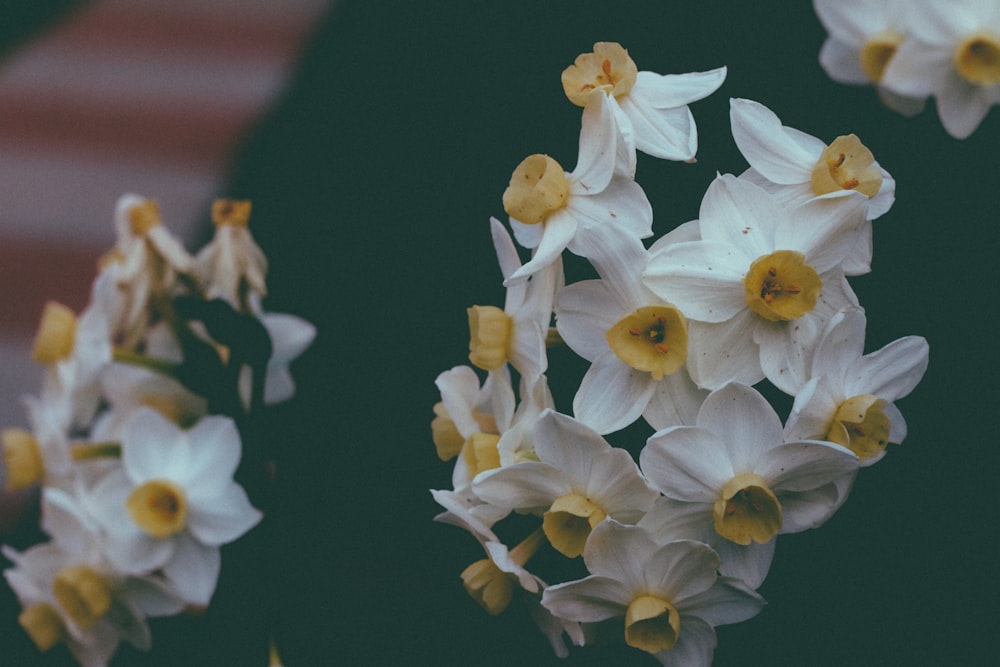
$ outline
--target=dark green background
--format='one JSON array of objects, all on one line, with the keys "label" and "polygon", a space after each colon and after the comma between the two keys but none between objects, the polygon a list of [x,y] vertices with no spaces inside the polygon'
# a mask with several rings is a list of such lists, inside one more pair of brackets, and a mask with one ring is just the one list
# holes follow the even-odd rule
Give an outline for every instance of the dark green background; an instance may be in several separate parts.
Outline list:
[{"label": "dark green background", "polygon": [[[427,489],[450,487],[451,465],[437,461],[429,430],[437,373],[467,361],[466,306],[503,301],[486,219],[503,215],[500,196],[515,165],[529,153],[546,152],[571,170],[576,158],[580,111],[563,96],[558,74],[596,41],[620,41],[643,71],[679,73],[729,66],[728,80],[716,94],[692,106],[701,138],[697,165],[640,160],[637,177],[652,202],[657,234],[696,217],[701,196],[717,171],[738,173],[746,167],[729,134],[729,97],[750,97],[772,108],[785,123],[825,140],[854,131],[897,180],[897,202],[876,224],[873,272],[851,281],[868,313],[868,351],[908,334],[924,335],[932,346],[930,368],[917,390],[900,403],[910,435],[879,464],[861,472],[850,500],[824,528],[780,539],[770,576],[761,590],[770,604],[755,620],[720,629],[715,665],[985,665],[998,623],[996,572],[996,341],[1000,120],[997,109],[965,142],[949,138],[931,107],[912,120],[880,107],[873,90],[834,84],[817,64],[825,33],[808,2],[422,2],[344,1],[314,36],[289,95],[241,149],[228,194],[254,199],[252,227],[271,260],[271,310],[295,312],[318,324],[316,346],[296,366],[300,397],[273,413],[259,433],[277,450],[279,477],[268,504],[268,524],[224,553],[224,575],[213,607],[204,618],[154,621],[154,653],[121,652],[120,665],[257,665],[270,623],[276,628],[286,665],[656,665],[654,658],[623,647],[575,649],[569,661],[559,662],[523,611],[514,607],[490,619],[464,593],[457,574],[482,551],[469,534],[430,521],[438,511]],[[62,664],[58,655],[36,662],[7,611],[0,635],[15,661],[0,653],[0,664]],[[556,387],[567,387],[580,368],[568,354],[556,354],[551,365],[568,364],[570,372],[551,371]]]}]

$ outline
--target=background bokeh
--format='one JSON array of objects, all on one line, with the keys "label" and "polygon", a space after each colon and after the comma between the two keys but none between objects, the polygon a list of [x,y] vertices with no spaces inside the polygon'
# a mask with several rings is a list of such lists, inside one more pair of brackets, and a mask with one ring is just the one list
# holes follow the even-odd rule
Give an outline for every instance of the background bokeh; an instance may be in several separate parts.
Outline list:
[{"label": "background bokeh", "polygon": [[[430,520],[439,511],[427,489],[450,487],[451,467],[436,458],[429,429],[437,373],[467,361],[466,306],[502,303],[503,294],[488,231],[488,216],[504,217],[500,197],[514,167],[529,153],[548,152],[570,170],[575,161],[580,111],[563,96],[558,74],[596,41],[620,41],[642,70],[676,74],[728,65],[728,80],[716,94],[692,105],[701,140],[696,165],[639,160],[637,178],[652,202],[657,234],[696,217],[702,194],[717,172],[738,173],[747,167],[730,137],[729,97],[753,98],[774,110],[786,124],[824,139],[855,132],[898,181],[894,208],[876,222],[873,272],[851,281],[868,315],[867,352],[905,335],[923,335],[931,344],[931,367],[915,392],[899,404],[909,424],[909,437],[876,466],[862,470],[848,503],[821,529],[781,538],[763,594],[770,604],[756,619],[719,629],[715,665],[983,665],[998,622],[994,480],[998,469],[996,438],[997,302],[1000,112],[995,110],[969,139],[957,142],[944,132],[933,108],[910,120],[880,106],[873,90],[830,82],[816,59],[825,34],[809,3],[508,1],[491,3],[341,0],[310,40],[289,93],[243,145],[224,194],[254,199],[252,228],[271,260],[269,308],[303,315],[320,328],[316,344],[295,367],[300,395],[262,421],[259,437],[277,444],[279,476],[266,498],[267,524],[224,552],[224,574],[216,600],[203,618],[154,621],[154,653],[121,652],[122,665],[262,665],[268,627],[274,628],[287,665],[655,665],[653,658],[620,646],[577,649],[561,663],[521,608],[491,619],[463,591],[457,574],[482,553],[472,536]],[[13,665],[63,665],[64,656],[34,657],[6,604],[0,633]],[[580,365],[563,352],[549,360],[558,402],[565,406]]]}]

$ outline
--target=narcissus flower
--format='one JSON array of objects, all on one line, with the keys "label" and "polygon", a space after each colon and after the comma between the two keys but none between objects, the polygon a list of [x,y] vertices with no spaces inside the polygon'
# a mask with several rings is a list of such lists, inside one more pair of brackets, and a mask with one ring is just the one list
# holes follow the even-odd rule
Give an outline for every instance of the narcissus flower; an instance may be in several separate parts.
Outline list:
[{"label": "narcissus flower", "polygon": [[928,1],[904,3],[909,17],[909,34],[887,66],[882,79],[884,85],[897,94],[916,97],[934,95],[941,121],[946,131],[955,138],[964,139],[973,133],[993,105],[1000,104],[1000,11],[995,3],[972,0],[954,0],[946,3]]},{"label": "narcissus flower", "polygon": [[592,95],[598,92],[609,99],[628,160],[626,168],[630,174],[634,172],[636,149],[653,156],[670,160],[692,160],[697,150],[697,131],[693,116],[687,105],[708,96],[720,87],[725,79],[727,71],[725,67],[704,72],[664,75],[639,70],[626,50],[620,44],[612,42],[597,42],[592,52],[581,54],[561,75],[564,92],[572,103],[582,107],[588,104]]},{"label": "narcissus flower", "polygon": [[543,529],[551,544],[567,557],[575,557],[581,554],[590,531],[608,516],[627,523],[634,523],[651,507],[657,495],[646,483],[628,452],[611,446],[595,432],[574,419],[552,411],[545,411],[536,423],[534,439],[538,461],[526,461],[483,473],[473,481],[473,492],[484,501],[499,506],[543,515]]},{"label": "narcissus flower", "polygon": [[569,174],[550,156],[537,154],[525,158],[515,170],[503,195],[504,210],[509,214],[514,235],[522,246],[533,249],[532,259],[506,278],[505,285],[523,279],[550,264],[566,249],[586,257],[586,247],[581,239],[597,226],[618,225],[639,239],[651,236],[652,212],[649,202],[639,185],[627,174],[616,168],[616,150],[617,138],[611,104],[605,95],[595,95],[588,102],[583,114],[578,161],[575,169]]},{"label": "narcissus flower", "polygon": [[765,376],[784,390],[787,367],[805,365],[805,351],[820,334],[825,323],[844,306],[858,304],[839,266],[857,242],[859,226],[864,222],[865,196],[851,192],[844,201],[820,197],[789,210],[753,183],[723,174],[710,185],[702,201],[699,223],[700,240],[664,245],[653,253],[644,276],[646,284],[659,297],[677,306],[689,319],[688,370],[699,387],[715,389],[731,379],[753,385]]},{"label": "narcissus flower", "polygon": [[710,664],[716,643],[715,626],[743,621],[755,616],[765,604],[762,598],[739,581],[718,575],[719,559],[717,554],[705,544],[688,540],[658,542],[643,528],[625,525],[609,520],[594,529],[584,552],[584,561],[591,575],[586,578],[549,587],[543,595],[542,603],[555,615],[584,623],[600,622],[622,617],[625,643],[652,654],[663,664],[670,667],[706,666]]},{"label": "narcissus flower", "polygon": [[122,429],[122,466],[102,479],[91,494],[109,541],[108,556],[124,572],[136,573],[160,569],[175,592],[191,604],[207,605],[214,591],[220,565],[219,546],[235,540],[259,522],[262,514],[251,506],[245,492],[232,478],[241,457],[239,433],[231,419],[219,416],[205,417],[189,429],[183,430],[152,409],[144,408],[135,412]]},{"label": "narcissus flower", "polygon": [[607,433],[621,429],[642,416],[655,428],[693,422],[704,395],[692,382],[685,366],[688,350],[688,322],[679,309],[657,297],[641,281],[649,257],[639,240],[608,230],[604,234],[600,260],[594,262],[602,276],[600,280],[579,281],[560,290],[556,304],[557,325],[561,336],[573,350],[592,363],[574,398],[573,408],[575,417],[600,433]]},{"label": "narcissus flower", "polygon": [[851,309],[837,314],[830,322],[813,355],[810,379],[798,393],[785,427],[785,437],[790,440],[811,438],[831,441],[850,449],[861,459],[861,466],[869,465],[883,458],[888,442],[901,443],[906,434],[906,423],[894,402],[910,393],[920,381],[927,367],[929,349],[925,338],[910,336],[897,340],[874,352],[863,356],[866,320],[863,310]]},{"label": "narcissus flower", "polygon": [[[689,522],[712,526],[719,537],[740,546],[765,545],[781,533],[795,533],[820,525],[837,509],[859,464],[855,454],[836,444],[819,441],[784,442],[781,421],[769,403],[754,388],[733,382],[711,393],[702,405],[696,425],[668,428],[651,436],[640,456],[641,468],[652,486],[677,503],[672,508]],[[731,549],[727,556],[757,560],[762,554]],[[760,563],[734,566],[736,571],[761,571]]]},{"label": "narcissus flower", "polygon": [[815,11],[829,34],[819,54],[820,64],[832,79],[842,83],[876,86],[880,98],[885,105],[907,116],[914,115],[924,109],[926,96],[911,97],[897,94],[883,84],[884,72],[902,43],[907,39],[909,9],[914,3],[910,0],[813,0]]},{"label": "narcissus flower", "polygon": [[263,252],[255,242],[248,227],[251,205],[250,201],[221,199],[214,202],[212,208],[212,219],[215,226],[215,234],[212,241],[203,247],[194,260],[194,270],[204,285],[207,298],[222,298],[239,311],[248,312],[251,308],[251,295],[259,299],[266,295],[266,283],[267,261]]},{"label": "narcissus flower", "polygon": [[[768,108],[754,101],[743,99],[731,99],[731,121],[734,140],[750,165],[750,169],[740,176],[763,188],[786,206],[795,206],[817,197],[836,198],[859,192],[867,197],[864,225],[858,230],[858,242],[841,265],[847,275],[857,275],[869,272],[872,255],[872,232],[870,221],[888,211],[895,199],[895,180],[878,163],[869,149],[853,134],[836,138],[830,145],[808,134],[782,125],[780,119]],[[842,200],[849,206],[854,205],[853,198]]]}]

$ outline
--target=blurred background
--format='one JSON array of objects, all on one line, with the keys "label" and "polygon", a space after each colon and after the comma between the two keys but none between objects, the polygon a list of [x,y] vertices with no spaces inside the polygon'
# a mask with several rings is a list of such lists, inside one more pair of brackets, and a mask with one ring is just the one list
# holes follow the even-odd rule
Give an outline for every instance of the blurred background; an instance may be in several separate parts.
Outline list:
[{"label": "blurred background", "polygon": [[[207,203],[216,193],[254,199],[251,227],[271,260],[269,309],[302,315],[320,328],[316,344],[295,367],[300,394],[261,425],[261,435],[281,443],[276,484],[266,499],[267,524],[224,552],[223,580],[206,616],[153,622],[154,652],[145,656],[123,648],[116,665],[262,665],[267,633],[276,632],[287,665],[656,665],[652,657],[619,646],[578,649],[561,662],[521,608],[491,619],[463,592],[458,574],[482,553],[473,537],[430,520],[438,511],[427,489],[450,488],[451,467],[435,457],[429,428],[437,373],[467,361],[467,306],[502,303],[503,293],[488,232],[488,216],[504,217],[500,197],[514,167],[530,153],[548,152],[570,170],[576,158],[580,111],[565,100],[558,78],[562,70],[597,41],[620,41],[643,70],[674,74],[729,66],[728,80],[716,94],[691,106],[701,137],[696,165],[639,160],[637,178],[652,202],[657,235],[697,216],[700,198],[715,175],[746,169],[729,130],[729,97],[760,100],[788,125],[827,140],[854,131],[898,181],[895,207],[876,222],[873,272],[851,281],[868,315],[868,352],[906,335],[923,335],[931,344],[931,366],[915,393],[898,403],[910,426],[906,442],[860,476],[846,505],[820,530],[782,537],[763,594],[770,605],[752,621],[720,628],[715,665],[982,665],[999,621],[995,521],[997,329],[995,283],[998,248],[1000,113],[995,109],[969,139],[957,142],[944,132],[933,107],[910,120],[880,106],[872,88],[852,88],[830,81],[817,62],[825,32],[808,3],[520,1],[488,3],[392,0],[253,2],[33,2],[4,24],[8,46],[0,69],[0,259],[5,407],[35,387],[26,347],[45,298],[82,306],[95,257],[111,243],[111,212],[117,195],[129,189],[161,201],[167,223],[192,242],[202,231]],[[62,665],[65,655],[34,656],[11,611],[0,622],[0,636],[18,665]],[[581,367],[567,352],[549,360],[557,403],[567,411]],[[643,433],[610,438],[637,451]]]}]

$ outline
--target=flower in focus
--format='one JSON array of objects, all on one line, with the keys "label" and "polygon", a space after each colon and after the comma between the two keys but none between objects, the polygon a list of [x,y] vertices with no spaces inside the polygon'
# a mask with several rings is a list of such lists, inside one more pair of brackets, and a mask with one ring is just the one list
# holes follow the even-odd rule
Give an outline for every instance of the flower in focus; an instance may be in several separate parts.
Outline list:
[{"label": "flower in focus", "polygon": [[[531,275],[527,280],[507,284],[505,304],[503,310],[493,306],[474,306],[468,309],[470,329],[470,361],[478,367],[488,371],[496,370],[509,361],[518,372],[532,382],[545,371],[547,365],[546,352],[546,341],[555,293],[563,281],[561,261],[557,258],[546,267]],[[514,244],[506,230],[498,220],[490,218],[491,233],[503,276],[505,280],[522,267]]]},{"label": "flower in focus", "polygon": [[233,421],[227,417],[207,416],[185,431],[152,409],[137,410],[122,429],[122,466],[103,477],[90,495],[110,542],[108,554],[112,562],[124,572],[145,572],[160,569],[172,589],[181,597],[192,604],[207,605],[213,593],[220,566],[219,546],[237,539],[261,520],[261,513],[251,506],[245,492],[232,478],[241,457],[240,438]]},{"label": "flower in focus", "polygon": [[859,227],[863,223],[866,198],[854,192],[845,199],[814,199],[788,210],[761,188],[730,175],[721,175],[709,187],[702,201],[699,222],[700,240],[666,244],[653,253],[644,276],[646,284],[656,295],[677,306],[689,320],[688,370],[698,387],[715,389],[731,379],[751,385],[766,377],[785,391],[787,384],[782,377],[805,364],[805,351],[821,333],[826,321],[844,306],[858,304],[839,265],[856,245]]},{"label": "flower in focus", "polygon": [[843,83],[861,85],[875,85],[883,104],[909,117],[918,113],[925,107],[926,96],[911,97],[897,94],[883,84],[885,70],[908,34],[908,11],[913,4],[913,0],[813,0],[814,9],[829,34],[822,47],[819,56],[820,64],[833,80]]},{"label": "flower in focus", "polygon": [[574,104],[585,108],[595,91],[603,92],[610,101],[618,131],[622,136],[627,158],[626,173],[635,173],[635,149],[664,160],[693,161],[697,148],[697,132],[694,119],[687,105],[708,96],[720,87],[725,79],[727,71],[724,67],[705,72],[668,75],[639,70],[628,53],[619,43],[599,42],[594,44],[593,52],[581,54],[562,74],[563,91]]},{"label": "flower in focus", "polygon": [[[875,160],[871,152],[854,134],[838,137],[828,146],[820,140],[800,131],[782,125],[780,120],[771,110],[756,102],[744,99],[731,99],[731,120],[733,137],[739,149],[750,165],[750,169],[740,176],[767,190],[786,206],[795,206],[817,197],[838,198],[857,191],[867,197],[865,223],[859,231],[857,244],[841,265],[847,275],[858,275],[869,272],[872,255],[872,231],[870,221],[887,212],[895,199],[895,181]],[[850,206],[854,203],[848,198],[843,200]]]},{"label": "flower in focus", "polygon": [[[715,534],[708,543],[726,546],[725,557],[733,560],[725,569],[757,583],[764,577],[773,547],[757,547],[771,542],[780,533],[795,533],[820,525],[839,507],[859,464],[853,452],[833,443],[817,441],[784,442],[781,421],[769,403],[754,388],[731,382],[709,395],[703,404],[696,425],[668,428],[651,436],[640,456],[640,466],[652,486],[674,501],[671,520],[714,527]],[[723,539],[737,546],[724,545]]]},{"label": "flower in focus", "polygon": [[718,576],[719,558],[706,544],[688,540],[658,542],[642,527],[625,525],[609,520],[594,529],[584,552],[584,561],[590,574],[587,578],[548,587],[541,601],[554,615],[588,624],[622,617],[627,645],[652,653],[664,666],[685,667],[710,664],[716,643],[715,626],[743,621],[755,616],[765,604],[762,598],[739,581]]},{"label": "flower in focus", "polygon": [[637,239],[607,230],[603,234],[599,260],[592,259],[602,277],[598,280],[579,281],[560,290],[556,304],[557,327],[561,336],[572,349],[591,363],[574,398],[573,409],[575,418],[602,434],[616,431],[632,423],[641,415],[656,429],[694,421],[704,395],[691,380],[685,366],[688,350],[687,322],[681,311],[656,296],[640,280],[649,255]]},{"label": "flower in focus", "polygon": [[927,369],[929,348],[925,339],[918,336],[908,336],[895,341],[872,353],[863,356],[866,320],[863,310],[850,309],[835,315],[817,344],[811,366],[811,379],[798,393],[785,427],[786,440],[819,439],[834,442],[853,451],[860,458],[862,466],[870,465],[883,458],[888,442],[901,443],[906,433],[906,423],[893,402],[911,393]]},{"label": "flower in focus", "polygon": [[507,285],[523,279],[550,264],[566,249],[585,257],[586,250],[581,241],[592,229],[605,225],[618,225],[640,239],[651,235],[652,213],[650,204],[643,191],[630,175],[624,175],[616,167],[617,134],[611,105],[606,95],[594,95],[584,109],[580,136],[578,162],[573,172],[567,174],[551,156],[536,154],[525,158],[515,170],[503,195],[504,210],[509,214],[514,235],[522,246],[533,249],[533,258],[504,280]]},{"label": "flower in focus", "polygon": [[634,524],[652,505],[657,495],[646,483],[628,452],[611,446],[595,432],[574,419],[552,411],[545,411],[536,423],[534,439],[538,461],[525,461],[482,473],[473,480],[473,492],[485,502],[523,512],[543,514],[543,530],[553,547],[570,558],[580,555],[591,530],[607,517]]},{"label": "flower in focus", "polygon": [[995,3],[975,0],[956,0],[946,3],[926,1],[906,3],[909,20],[909,33],[885,69],[882,81],[887,88],[900,95],[918,97],[934,95],[939,116],[946,131],[956,139],[964,139],[973,133],[993,105],[1000,104],[1000,9]]}]

